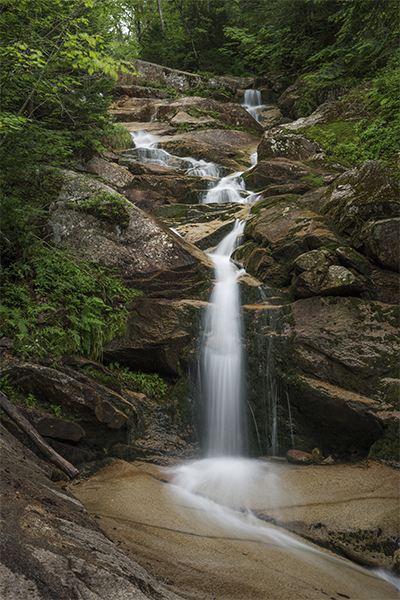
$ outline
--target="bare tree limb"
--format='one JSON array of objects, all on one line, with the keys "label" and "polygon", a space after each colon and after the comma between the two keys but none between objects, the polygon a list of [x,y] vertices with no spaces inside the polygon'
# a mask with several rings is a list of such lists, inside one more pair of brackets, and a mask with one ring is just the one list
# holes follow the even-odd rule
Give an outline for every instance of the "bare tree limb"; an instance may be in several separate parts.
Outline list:
[{"label": "bare tree limb", "polygon": [[20,427],[47,458],[64,472],[72,479],[76,478],[79,474],[79,472],[75,467],[56,452],[51,447],[40,435],[27,419],[21,415],[17,409],[11,404],[5,394],[0,391],[0,406],[9,417]]}]

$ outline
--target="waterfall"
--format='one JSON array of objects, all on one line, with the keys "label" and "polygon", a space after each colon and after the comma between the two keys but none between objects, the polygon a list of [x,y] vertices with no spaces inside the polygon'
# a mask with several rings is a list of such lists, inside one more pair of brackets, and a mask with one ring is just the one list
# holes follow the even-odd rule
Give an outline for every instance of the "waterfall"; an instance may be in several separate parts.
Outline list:
[{"label": "waterfall", "polygon": [[219,178],[221,175],[221,168],[213,162],[207,162],[203,160],[199,160],[189,157],[182,158],[171,154],[163,149],[158,148],[159,139],[152,134],[144,130],[131,133],[135,146],[134,149],[127,150],[122,154],[128,158],[134,158],[142,163],[151,163],[174,168],[184,171],[186,175]]},{"label": "waterfall", "polygon": [[262,104],[262,96],[260,91],[256,90],[249,89],[245,91],[244,98],[242,105],[257,122],[258,120],[258,111],[266,106]]},{"label": "waterfall", "polygon": [[215,266],[216,282],[205,317],[205,330],[202,344],[200,366],[200,390],[206,413],[206,451],[208,456],[242,456],[245,450],[245,424],[244,403],[245,391],[243,367],[243,351],[242,344],[238,278],[243,272],[230,261],[230,256],[237,244],[237,237],[243,233],[245,223],[237,221],[233,229],[222,241],[214,252],[210,254]]}]

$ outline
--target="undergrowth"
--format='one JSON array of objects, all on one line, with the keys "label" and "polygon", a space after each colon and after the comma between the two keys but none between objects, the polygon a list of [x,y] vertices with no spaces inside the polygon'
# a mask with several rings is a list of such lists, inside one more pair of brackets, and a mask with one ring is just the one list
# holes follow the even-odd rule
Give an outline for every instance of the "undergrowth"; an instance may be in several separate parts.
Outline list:
[{"label": "undergrowth", "polygon": [[60,405],[48,404],[40,401],[31,393],[26,393],[16,386],[9,382],[9,377],[6,375],[0,379],[0,389],[7,397],[12,404],[24,403],[28,408],[43,410],[61,419],[76,422],[82,420],[65,412]]},{"label": "undergrowth", "polygon": [[56,356],[71,353],[78,353],[94,359],[101,359],[103,346],[123,329],[126,321],[130,301],[141,293],[126,289],[118,277],[110,274],[96,264],[81,260],[64,251],[49,246],[37,245],[29,250],[25,257],[4,269],[2,278],[1,335],[13,338],[15,343],[12,349],[25,355],[39,357],[49,354]]},{"label": "undergrowth", "polygon": [[120,366],[119,363],[111,363],[109,366],[110,374],[98,371],[89,366],[83,369],[94,378],[111,387],[115,386],[116,384],[131,390],[141,392],[149,398],[153,399],[159,402],[164,398],[168,390],[168,385],[157,373],[144,373],[140,371],[132,371],[127,367]]}]

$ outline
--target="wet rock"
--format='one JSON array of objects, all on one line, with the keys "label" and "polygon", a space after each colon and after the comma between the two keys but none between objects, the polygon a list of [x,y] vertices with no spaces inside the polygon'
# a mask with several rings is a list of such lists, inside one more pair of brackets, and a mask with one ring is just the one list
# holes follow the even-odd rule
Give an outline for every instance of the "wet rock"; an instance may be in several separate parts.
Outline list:
[{"label": "wet rock", "polygon": [[316,297],[298,301],[291,305],[291,315],[288,319],[284,335],[288,341],[286,348],[282,338],[276,348],[276,356],[282,373],[289,368],[287,381],[294,417],[307,433],[321,448],[324,453],[342,453],[349,456],[356,449],[362,450],[366,456],[371,445],[383,435],[389,421],[393,418],[399,419],[397,393],[398,364],[400,353],[400,341],[398,333],[397,307],[359,299],[335,297]]},{"label": "wet rock", "polygon": [[243,166],[247,169],[251,164],[250,157],[256,150],[259,141],[259,137],[250,133],[241,131],[217,129],[217,130],[189,132],[186,134],[175,135],[172,139],[165,137],[160,140],[159,147],[175,155],[182,157],[190,156],[197,159],[201,159],[228,167],[233,171],[242,170]]},{"label": "wet rock", "polygon": [[141,99],[126,96],[118,99],[110,110],[111,114],[119,121],[127,122],[138,121],[144,122],[153,120],[157,117],[157,120],[167,122],[176,129],[185,126],[190,129],[203,128],[222,129],[226,127],[233,128],[241,128],[260,135],[265,130],[239,103],[220,103],[212,99],[192,96],[176,99],[160,100],[148,99],[148,101]]},{"label": "wet rock", "polygon": [[186,240],[205,251],[217,246],[224,236],[230,232],[236,219],[242,220],[247,218],[250,208],[250,204],[226,203],[211,203],[209,204],[165,206],[158,209],[155,214],[162,222],[171,227]]}]

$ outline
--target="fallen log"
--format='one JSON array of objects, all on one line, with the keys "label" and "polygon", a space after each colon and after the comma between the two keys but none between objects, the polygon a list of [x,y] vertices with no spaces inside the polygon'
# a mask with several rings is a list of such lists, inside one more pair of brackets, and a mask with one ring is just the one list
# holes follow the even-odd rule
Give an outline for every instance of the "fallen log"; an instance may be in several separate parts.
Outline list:
[{"label": "fallen log", "polygon": [[54,464],[58,467],[72,479],[76,478],[79,475],[79,471],[75,467],[56,452],[41,436],[32,425],[9,401],[5,394],[0,391],[0,408],[22,429],[45,456]]}]

